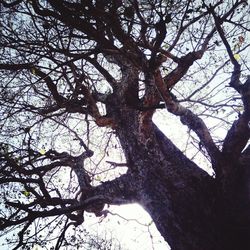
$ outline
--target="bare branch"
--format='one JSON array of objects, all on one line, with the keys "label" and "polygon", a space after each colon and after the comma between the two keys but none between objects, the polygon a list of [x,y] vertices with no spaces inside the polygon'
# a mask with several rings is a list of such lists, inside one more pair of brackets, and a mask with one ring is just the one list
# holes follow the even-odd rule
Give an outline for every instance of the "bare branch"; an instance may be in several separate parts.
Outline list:
[{"label": "bare branch", "polygon": [[[169,112],[170,112],[177,116],[180,116],[182,123],[186,125],[196,133],[199,138],[209,154],[211,158],[211,160],[216,162],[218,159],[219,154],[219,150],[218,149],[214,143],[212,138],[207,127],[201,118],[200,118],[196,115],[190,110],[184,107],[179,103],[173,100],[171,96],[167,86],[162,78],[160,71],[159,71],[155,73],[155,84],[157,87],[161,96],[164,101]],[[220,170],[215,170],[218,171]]]},{"label": "bare branch", "polygon": [[242,115],[235,121],[230,129],[227,134],[223,144],[223,151],[227,156],[231,158],[238,159],[242,151],[246,145],[249,140],[250,136],[250,76],[243,85],[241,85],[240,92],[241,94],[244,107],[244,111]]},{"label": "bare branch", "polygon": [[229,84],[232,87],[239,92],[240,92],[240,80],[239,82],[241,68],[240,65],[235,58],[233,53],[227,40],[224,34],[224,32],[221,26],[221,21],[220,19],[216,14],[213,7],[209,8],[214,18],[216,27],[216,28],[225,46],[230,59],[232,64],[234,65],[234,70],[232,74],[231,80]]}]

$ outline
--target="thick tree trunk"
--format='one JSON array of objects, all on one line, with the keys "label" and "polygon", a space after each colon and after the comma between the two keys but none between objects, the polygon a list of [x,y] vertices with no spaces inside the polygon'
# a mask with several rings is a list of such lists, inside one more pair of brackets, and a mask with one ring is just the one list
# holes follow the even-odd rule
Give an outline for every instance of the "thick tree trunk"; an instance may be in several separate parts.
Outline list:
[{"label": "thick tree trunk", "polygon": [[219,231],[219,235],[222,239],[223,249],[227,249],[231,250],[236,249],[240,249],[245,250],[250,249],[250,184],[250,180],[249,161],[246,165],[239,162],[230,162],[230,156],[229,161],[224,163],[229,165],[233,163],[234,172],[226,180],[219,182],[219,191],[217,197],[217,219],[220,223]]},{"label": "thick tree trunk", "polygon": [[232,250],[238,249],[245,250],[250,249],[249,211],[249,196],[247,192],[247,185],[234,187],[234,193],[223,194],[217,180],[211,177],[192,162],[167,139],[152,123],[150,137],[142,139],[142,135],[139,132],[135,114],[123,120],[121,130],[117,129],[119,138],[123,147],[129,165],[130,171],[137,176],[138,197],[138,201],[151,216],[159,231],[164,238],[169,244],[173,250]]},{"label": "thick tree trunk", "polygon": [[[201,170],[199,174],[196,168],[189,160],[184,158],[179,151],[175,148],[176,152],[169,152],[164,156],[161,149],[155,145],[153,149],[154,153],[148,154],[145,152],[141,158],[143,166],[143,169],[139,172],[142,177],[142,185],[139,197],[141,203],[151,216],[164,239],[168,242],[172,249],[178,249],[182,250],[189,249],[216,249],[216,246],[219,245],[216,232],[214,228],[217,228],[216,221],[213,215],[214,206],[213,202],[212,189],[213,180]],[[131,158],[138,157],[139,153],[134,150]]]},{"label": "thick tree trunk", "polygon": [[[237,249],[246,250],[250,249],[250,210],[249,185],[247,184],[250,174],[246,175],[246,171],[241,167],[239,162],[230,163],[230,157],[221,157],[221,161],[213,161],[214,164],[235,164],[236,172],[229,177],[229,183],[218,176],[214,178],[210,176],[182,153],[152,122],[153,110],[141,111],[130,107],[139,104],[138,96],[130,96],[130,85],[137,81],[136,74],[132,74],[128,69],[125,75],[134,76],[124,80],[124,89],[110,97],[107,106],[107,115],[113,119],[116,125],[115,130],[125,154],[130,174],[134,176],[133,180],[136,184],[136,199],[151,216],[161,234],[173,250],[233,250]],[[152,105],[158,102],[157,92],[152,89],[143,105],[147,105],[146,100]],[[249,163],[244,162],[245,165],[249,167]]]},{"label": "thick tree trunk", "polygon": [[222,249],[216,247],[220,244],[216,230],[217,227],[215,219],[212,212],[213,210],[213,204],[210,204],[209,199],[200,189],[201,186],[190,183],[190,187],[178,187],[174,186],[170,187],[163,178],[164,174],[160,172],[158,176],[153,175],[149,175],[142,199],[145,209],[149,212],[158,229],[166,241],[168,242],[172,249],[184,250],[188,249],[192,250],[197,249],[209,250],[216,249]]},{"label": "thick tree trunk", "polygon": [[179,186],[169,184],[164,177],[168,174],[159,171],[149,173],[141,196],[141,201],[147,211],[148,211],[162,235],[172,248],[170,249],[183,250],[189,249],[192,250],[200,249],[207,250],[215,250],[219,249],[228,250],[238,249],[245,250],[250,249],[250,230],[249,217],[250,211],[245,196],[244,200],[235,198],[229,202],[224,200],[224,197],[220,197],[216,195],[216,191],[212,184],[190,182]]}]

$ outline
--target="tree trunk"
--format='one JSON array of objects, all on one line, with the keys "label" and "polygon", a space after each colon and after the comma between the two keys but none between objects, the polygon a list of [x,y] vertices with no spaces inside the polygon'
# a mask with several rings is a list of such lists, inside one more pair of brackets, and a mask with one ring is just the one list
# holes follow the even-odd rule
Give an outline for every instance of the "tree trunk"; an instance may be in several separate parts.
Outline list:
[{"label": "tree trunk", "polygon": [[[137,96],[131,96],[130,88],[137,79],[137,75],[129,67],[124,74],[123,89],[110,97],[107,104],[107,116],[115,120],[117,137],[119,138],[122,147],[128,164],[129,173],[134,176],[133,180],[136,188],[136,199],[151,216],[160,233],[169,244],[173,250],[233,250],[237,249],[246,250],[250,249],[250,200],[249,196],[250,190],[248,182],[250,174],[246,174],[246,169],[249,169],[249,163],[231,162],[230,157],[222,156],[220,161],[211,161],[218,166],[212,166],[217,169],[222,163],[235,171],[224,180],[219,175],[215,178],[210,176],[181,152],[152,122],[153,110],[141,111],[132,107],[140,102]],[[157,91],[150,89],[151,93],[147,93],[148,99],[144,102],[144,106],[157,104],[159,100]]]},{"label": "tree trunk", "polygon": [[214,250],[218,249],[229,250],[237,249],[246,250],[250,248],[249,206],[246,202],[246,197],[238,199],[234,198],[230,201],[225,201],[224,197],[217,196],[214,185],[205,182],[201,183],[192,181],[178,185],[171,185],[164,177],[168,174],[161,171],[149,172],[145,184],[141,197],[141,202],[144,207],[148,211],[165,240],[168,242],[172,249],[180,250],[193,249]]},{"label": "tree trunk", "polygon": [[232,250],[238,249],[245,250],[250,249],[249,211],[249,195],[246,184],[247,179],[244,173],[245,182],[238,183],[228,191],[222,191],[217,179],[210,176],[191,161],[154,125],[151,122],[148,127],[150,130],[149,136],[145,138],[146,134],[145,131],[141,132],[137,114],[126,116],[123,114],[123,120],[120,116],[121,121],[120,128],[117,129],[117,133],[126,156],[129,166],[129,170],[137,176],[138,197],[138,201],[151,216],[159,231],[164,238],[169,244],[173,250]]},{"label": "tree trunk", "polygon": [[204,192],[203,197],[200,189],[199,191],[199,184],[191,183],[189,187],[179,186],[169,186],[164,179],[164,174],[160,172],[158,176],[152,174],[148,176],[148,181],[145,187],[144,194],[142,198],[142,203],[151,216],[157,227],[166,241],[168,242],[172,249],[184,250],[188,249],[192,250],[197,249],[209,250],[216,249],[223,249],[216,247],[220,244],[216,229],[217,228],[216,221],[212,213],[214,204],[211,203]]}]

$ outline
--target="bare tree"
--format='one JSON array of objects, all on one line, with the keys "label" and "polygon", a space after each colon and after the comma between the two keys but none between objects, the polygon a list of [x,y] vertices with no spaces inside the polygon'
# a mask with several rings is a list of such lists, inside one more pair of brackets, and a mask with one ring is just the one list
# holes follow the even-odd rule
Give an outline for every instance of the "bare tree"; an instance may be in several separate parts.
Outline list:
[{"label": "bare tree", "polygon": [[[26,244],[30,239],[27,232],[35,230],[33,225],[49,225],[54,220],[61,220],[63,224],[57,238],[57,250],[65,239],[65,230],[71,225],[77,226],[84,223],[84,211],[90,212],[98,216],[106,216],[105,204],[118,205],[139,202],[150,215],[160,233],[173,249],[211,250],[250,249],[250,172],[249,165],[250,149],[248,145],[250,133],[250,84],[248,59],[250,21],[247,1],[239,0],[222,1],[174,0],[87,0],[83,1],[77,0],[1,0],[0,48],[1,98],[1,169],[0,178],[2,207],[0,222],[0,230],[18,229],[19,242],[15,249]],[[187,136],[186,146],[177,148],[172,130],[185,129]],[[160,130],[156,119],[152,119],[163,113],[165,118],[161,120],[165,131]],[[212,175],[203,170],[206,163],[214,170]],[[177,126],[176,116],[180,121]]]}]

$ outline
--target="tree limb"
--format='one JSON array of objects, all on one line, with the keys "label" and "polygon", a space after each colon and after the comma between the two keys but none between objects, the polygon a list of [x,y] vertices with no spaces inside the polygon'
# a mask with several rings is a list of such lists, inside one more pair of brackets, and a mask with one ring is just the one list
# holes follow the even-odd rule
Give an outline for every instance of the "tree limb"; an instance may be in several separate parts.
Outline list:
[{"label": "tree limb", "polygon": [[[201,118],[200,118],[196,115],[190,110],[186,108],[179,103],[173,100],[171,96],[167,86],[162,78],[160,71],[155,72],[155,84],[158,89],[161,96],[165,104],[168,111],[173,114],[180,117],[182,123],[186,125],[192,130],[195,132],[206,149],[212,161],[217,161],[220,152],[216,146],[211,136],[207,127]],[[219,170],[214,170],[217,171]]]},{"label": "tree limb", "polygon": [[224,141],[223,146],[223,153],[224,153],[229,157],[233,159],[238,159],[242,151],[246,145],[249,140],[250,136],[250,76],[248,76],[248,78],[244,84],[240,86],[240,92],[242,99],[244,107],[244,111],[239,117],[233,124],[229,130]]}]

